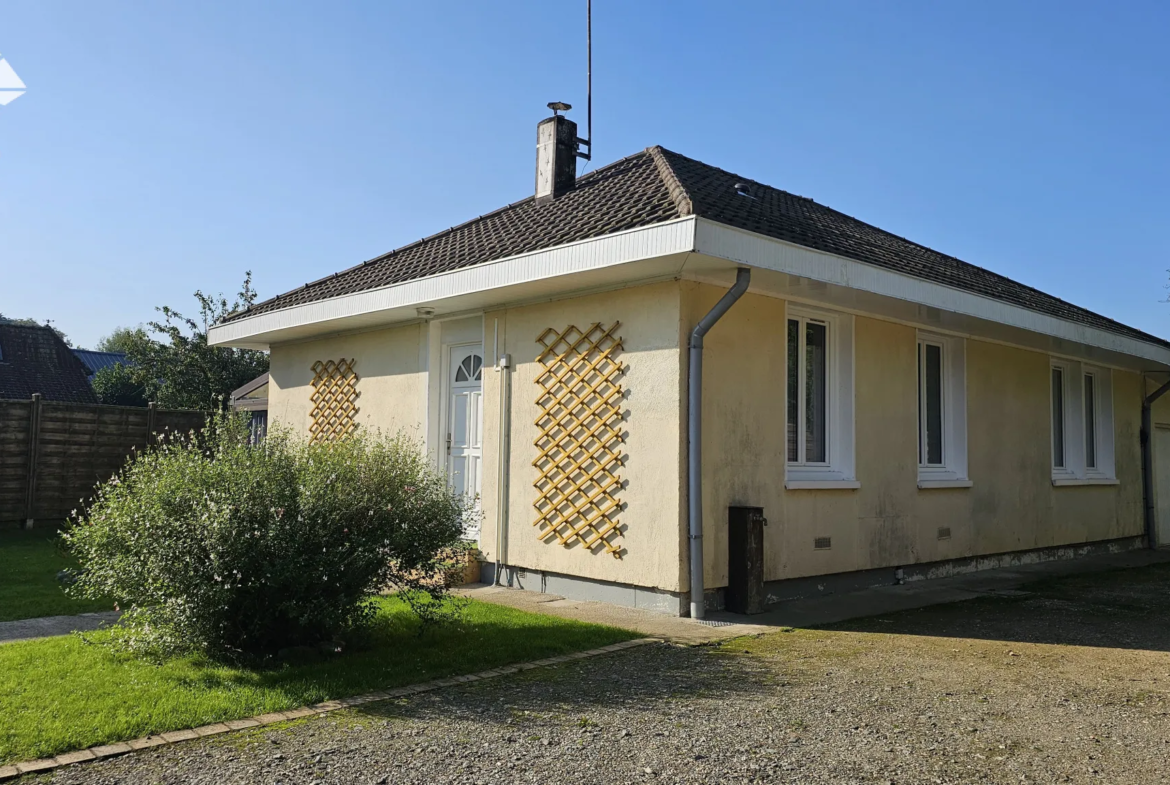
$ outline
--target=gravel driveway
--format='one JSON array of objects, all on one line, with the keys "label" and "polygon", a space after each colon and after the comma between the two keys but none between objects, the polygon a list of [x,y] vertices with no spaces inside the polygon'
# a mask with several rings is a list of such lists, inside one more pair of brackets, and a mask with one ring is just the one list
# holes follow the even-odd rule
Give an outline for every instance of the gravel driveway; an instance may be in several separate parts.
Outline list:
[{"label": "gravel driveway", "polygon": [[1170,780],[1170,567],[1160,566],[1036,585],[1027,593],[932,608],[825,629],[782,632],[701,649],[658,645],[424,695],[256,732],[212,738],[65,769],[45,779],[54,783],[517,783],[732,782],[875,783],[1164,782]]}]

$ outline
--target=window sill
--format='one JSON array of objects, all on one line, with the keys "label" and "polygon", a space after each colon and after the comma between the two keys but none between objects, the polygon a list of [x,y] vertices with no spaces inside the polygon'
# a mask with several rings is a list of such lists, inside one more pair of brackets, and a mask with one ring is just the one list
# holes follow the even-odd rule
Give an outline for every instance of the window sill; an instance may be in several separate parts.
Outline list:
[{"label": "window sill", "polygon": [[861,485],[860,481],[850,480],[789,480],[784,483],[787,490],[846,490],[859,489]]},{"label": "window sill", "polygon": [[932,479],[920,478],[917,484],[919,489],[935,489],[958,488],[969,488],[973,487],[973,482],[967,479]]},{"label": "window sill", "polygon": [[1084,486],[1091,486],[1095,485],[1106,486],[1115,486],[1120,484],[1116,478],[1094,477],[1085,478],[1069,477],[1058,478],[1054,477],[1051,484],[1055,487]]}]

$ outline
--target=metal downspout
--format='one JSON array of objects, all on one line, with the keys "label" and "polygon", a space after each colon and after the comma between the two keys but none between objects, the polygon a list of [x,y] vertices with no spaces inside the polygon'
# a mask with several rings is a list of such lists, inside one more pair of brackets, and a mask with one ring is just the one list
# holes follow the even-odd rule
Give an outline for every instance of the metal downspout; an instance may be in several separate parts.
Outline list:
[{"label": "metal downspout", "polygon": [[510,412],[511,380],[510,376],[511,360],[509,353],[498,357],[498,369],[501,375],[500,382],[500,428],[498,437],[497,490],[496,553],[493,585],[501,585],[503,559],[503,550],[506,540],[506,532],[508,517],[509,470],[508,463],[510,440]]},{"label": "metal downspout", "polygon": [[736,282],[701,320],[692,331],[689,342],[688,392],[688,510],[690,565],[690,615],[692,619],[701,619],[705,616],[702,501],[702,450],[701,441],[702,419],[702,365],[704,336],[747,290],[750,283],[751,273],[750,268],[742,267],[737,270]]},{"label": "metal downspout", "polygon": [[1155,528],[1155,513],[1153,497],[1152,452],[1152,404],[1170,390],[1170,380],[1144,398],[1142,403],[1140,440],[1141,452],[1144,516],[1144,525],[1148,548],[1157,548]]}]

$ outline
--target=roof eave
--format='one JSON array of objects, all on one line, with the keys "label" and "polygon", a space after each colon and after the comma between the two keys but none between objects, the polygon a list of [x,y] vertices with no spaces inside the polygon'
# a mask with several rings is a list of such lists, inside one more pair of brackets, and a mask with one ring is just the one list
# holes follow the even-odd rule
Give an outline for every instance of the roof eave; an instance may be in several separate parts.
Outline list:
[{"label": "roof eave", "polygon": [[694,216],[686,216],[484,263],[384,287],[296,305],[213,325],[208,332],[210,344],[262,349],[277,343],[416,320],[418,307],[436,308],[437,315],[485,308],[536,296],[551,296],[592,286],[600,287],[678,273],[683,262],[677,257],[694,249]]},{"label": "roof eave", "polygon": [[988,335],[987,325],[1004,325],[1015,336],[1028,332],[1051,340],[1028,343],[1034,348],[1056,351],[1062,346],[1083,347],[1101,358],[1135,370],[1170,369],[1170,347],[1065,319],[961,289],[781,240],[700,217],[696,224],[696,254],[796,277],[801,280],[909,304],[914,307],[904,311],[914,316],[902,320],[927,326],[931,309],[963,318],[955,324],[984,325],[971,334]]}]

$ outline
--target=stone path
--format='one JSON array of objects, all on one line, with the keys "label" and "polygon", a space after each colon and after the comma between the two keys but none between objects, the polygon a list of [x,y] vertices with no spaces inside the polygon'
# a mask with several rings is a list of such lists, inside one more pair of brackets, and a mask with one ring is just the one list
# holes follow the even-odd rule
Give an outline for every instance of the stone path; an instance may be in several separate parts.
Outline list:
[{"label": "stone path", "polygon": [[80,614],[75,616],[53,616],[4,622],[0,622],[0,643],[29,639],[66,635],[74,631],[91,631],[117,620],[121,614],[115,611]]}]

